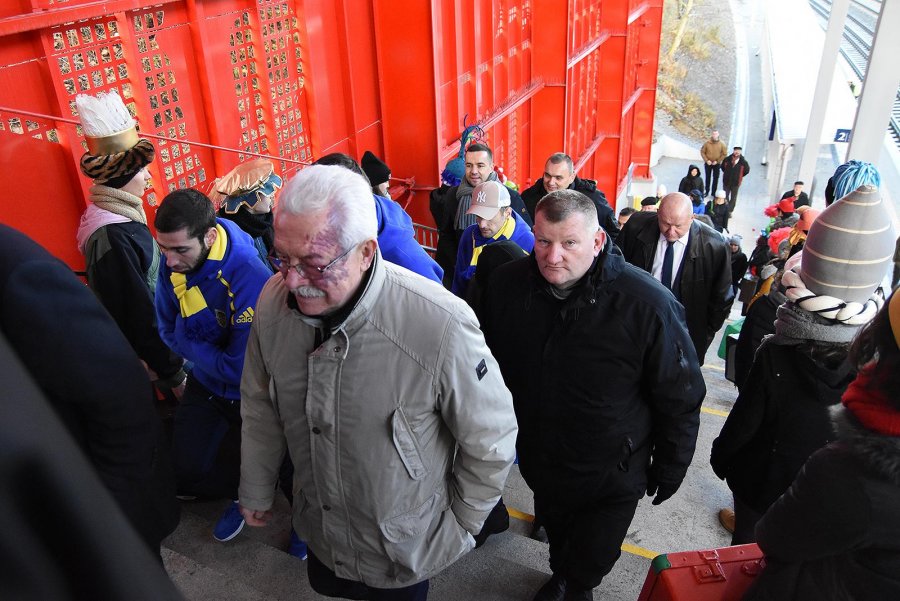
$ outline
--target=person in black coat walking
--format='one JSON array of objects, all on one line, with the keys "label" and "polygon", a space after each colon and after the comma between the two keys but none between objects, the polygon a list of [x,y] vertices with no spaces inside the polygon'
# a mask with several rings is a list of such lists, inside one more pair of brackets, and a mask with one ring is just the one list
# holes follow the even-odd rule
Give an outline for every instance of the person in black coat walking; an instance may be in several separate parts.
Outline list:
[{"label": "person in black coat walking", "polygon": [[777,500],[761,519],[756,529],[757,540],[766,557],[766,565],[744,597],[745,601],[791,600],[900,599],[900,434],[900,402],[896,393],[900,388],[900,297],[896,291],[871,323],[865,326],[851,346],[850,361],[860,373],[843,394],[842,405],[832,413],[838,439],[810,457],[786,493]]},{"label": "person in black coat walking", "polygon": [[522,198],[529,214],[533,220],[535,216],[535,208],[538,202],[548,193],[562,189],[571,189],[582,193],[593,201],[598,215],[598,222],[614,242],[620,230],[614,211],[610,206],[603,192],[598,189],[594,180],[579,178],[576,173],[573,162],[570,156],[562,152],[553,154],[547,159],[543,176],[522,193]]},{"label": "person in black coat walking", "polygon": [[534,599],[592,599],[591,591],[613,567],[640,497],[652,494],[657,505],[677,492],[693,455],[705,386],[684,320],[684,312],[671,293],[646,273],[628,264],[597,223],[593,202],[574,190],[559,190],[546,195],[537,205],[535,235],[537,241],[533,255],[498,267],[489,282],[481,314],[486,340],[512,393],[519,427],[517,448],[521,473],[532,490],[549,538],[551,577]]},{"label": "person in black coat walking", "polygon": [[733,300],[730,252],[723,238],[711,228],[693,220],[691,201],[683,194],[677,192],[665,195],[658,212],[643,212],[633,215],[626,224],[617,242],[626,260],[661,280],[667,243],[671,243],[674,255],[670,264],[671,290],[684,307],[687,325],[698,357],[702,365],[706,351],[728,314]]},{"label": "person in black coat walking", "polygon": [[173,469],[160,419],[156,413],[150,380],[138,357],[116,324],[94,295],[79,281],[68,267],[26,236],[4,225],[0,225],[0,330],[16,351],[20,360],[39,386],[130,521],[152,552],[158,554],[161,540],[176,528],[179,518]]},{"label": "person in black coat walking", "polygon": [[742,147],[735,146],[732,152],[722,163],[722,180],[728,202],[729,212],[733,213],[737,203],[739,190],[744,177],[750,173],[750,166],[746,159],[742,156]]}]

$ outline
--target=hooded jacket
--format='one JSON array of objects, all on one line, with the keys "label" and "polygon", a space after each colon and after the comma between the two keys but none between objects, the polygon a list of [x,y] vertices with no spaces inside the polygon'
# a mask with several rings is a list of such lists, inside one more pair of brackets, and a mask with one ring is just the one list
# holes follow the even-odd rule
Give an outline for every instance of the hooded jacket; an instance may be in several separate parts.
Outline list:
[{"label": "hooded jacket", "polygon": [[242,506],[263,511],[271,508],[284,452],[289,452],[294,467],[293,527],[319,559],[339,577],[381,588],[400,588],[431,577],[474,547],[474,538],[500,495],[515,454],[516,424],[510,396],[470,309],[461,299],[382,259],[379,253],[355,305],[344,320],[326,331],[288,305],[290,293],[281,278],[272,278],[263,290],[249,340],[241,390],[243,419],[240,500]]},{"label": "hooded jacket", "polygon": [[900,514],[897,501],[900,497],[900,438],[878,434],[866,429],[843,407],[836,407],[833,416],[839,439],[811,456],[789,489],[770,509],[756,526],[757,541],[766,556],[766,566],[744,598],[748,601],[786,601],[879,600],[900,599]]},{"label": "hooded jacket", "polygon": [[[598,214],[598,222],[614,242],[619,232],[618,222],[615,217],[615,213],[607,201],[604,193],[598,189],[594,180],[579,178],[577,175],[568,188],[583,193],[593,201]],[[543,184],[543,178],[539,178],[534,184],[522,193],[522,199],[530,217],[533,223],[537,203],[548,193]]]},{"label": "hooded jacket", "polygon": [[829,407],[839,403],[843,393],[855,376],[855,372],[846,361],[821,363],[796,347],[773,343],[770,339],[765,339],[757,351],[750,372],[730,413],[717,439],[713,442],[710,462],[716,475],[727,481],[729,487],[740,500],[762,513],[787,489],[809,456],[836,438],[831,426]]},{"label": "hooded jacket", "polygon": [[[186,275],[175,273],[164,263],[161,267],[156,299],[156,311],[161,337],[171,348],[195,364],[190,374],[211,393],[230,400],[240,399],[240,381],[246,344],[260,290],[272,274],[261,262],[252,238],[231,221],[217,218],[218,235],[207,258],[199,268]],[[281,280],[281,275],[271,276]]]},{"label": "hooded jacket", "polygon": [[[689,196],[692,190],[699,190],[702,194],[704,190],[704,184],[700,169],[697,165],[691,164],[689,168],[686,176],[680,180],[678,191]],[[696,170],[696,175],[691,174]]]},{"label": "hooded jacket", "polygon": [[683,310],[668,290],[646,273],[626,263],[617,249],[608,241],[590,269],[565,300],[557,299],[540,272],[534,255],[498,267],[491,278],[482,313],[486,339],[501,366],[503,376],[512,393],[520,430],[517,447],[522,475],[536,494],[556,498],[639,499],[646,493],[649,466],[656,481],[678,488],[690,464],[698,431],[700,406],[706,390],[684,321]]},{"label": "hooded jacket", "polygon": [[378,244],[384,259],[406,268],[440,284],[443,277],[443,270],[426,252],[416,240],[414,227],[410,217],[399,204],[392,200],[378,195],[372,195],[375,201],[378,232]]},{"label": "hooded jacket", "polygon": [[483,247],[498,241],[509,240],[515,243],[527,253],[531,253],[534,246],[534,237],[531,230],[517,214],[511,211],[509,217],[513,220],[512,231],[505,235],[504,229],[508,226],[508,222],[494,237],[490,238],[483,237],[477,224],[468,227],[462,235],[458,251],[453,282],[451,291],[462,298],[466,297],[469,282],[472,278],[476,270],[478,257]]}]

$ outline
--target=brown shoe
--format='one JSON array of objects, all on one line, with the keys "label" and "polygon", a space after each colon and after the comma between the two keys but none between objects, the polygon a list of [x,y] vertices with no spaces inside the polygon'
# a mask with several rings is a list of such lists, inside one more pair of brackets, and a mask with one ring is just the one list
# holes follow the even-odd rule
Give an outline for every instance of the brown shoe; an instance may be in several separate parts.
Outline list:
[{"label": "brown shoe", "polygon": [[719,521],[723,528],[724,528],[730,533],[734,533],[735,525],[735,513],[733,509],[728,508],[724,508],[719,511],[718,516]]}]

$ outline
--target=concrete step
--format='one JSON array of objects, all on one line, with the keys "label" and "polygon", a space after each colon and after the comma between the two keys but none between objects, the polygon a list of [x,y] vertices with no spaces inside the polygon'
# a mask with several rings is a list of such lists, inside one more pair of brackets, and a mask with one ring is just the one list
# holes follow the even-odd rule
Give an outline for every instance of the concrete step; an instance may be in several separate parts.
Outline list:
[{"label": "concrete step", "polygon": [[217,571],[202,565],[196,561],[171,549],[163,548],[161,552],[164,565],[171,578],[186,599],[193,601],[216,601],[226,599],[232,601],[273,601],[277,598],[264,594],[249,586],[239,577],[225,575]]}]

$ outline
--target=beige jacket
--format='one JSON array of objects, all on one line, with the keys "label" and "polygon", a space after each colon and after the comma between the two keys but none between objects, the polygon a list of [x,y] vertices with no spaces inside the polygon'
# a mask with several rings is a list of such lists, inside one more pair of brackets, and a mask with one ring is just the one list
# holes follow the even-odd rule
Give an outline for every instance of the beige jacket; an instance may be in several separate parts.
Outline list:
[{"label": "beige jacket", "polygon": [[287,305],[288,292],[280,275],[273,275],[261,293],[248,344],[241,387],[243,427],[240,496],[242,506],[256,510],[270,509],[282,456],[288,451],[294,465],[293,526],[320,560],[339,576],[381,588],[399,588],[429,578],[469,551],[487,515],[498,500],[515,454],[517,427],[510,395],[469,306],[440,286],[383,260],[379,251],[367,287],[348,317],[319,348],[314,348],[315,327]]},{"label": "beige jacket", "polygon": [[728,154],[724,142],[720,140],[714,142],[710,139],[705,142],[701,148],[701,156],[704,162],[712,161],[717,164],[721,164]]}]

